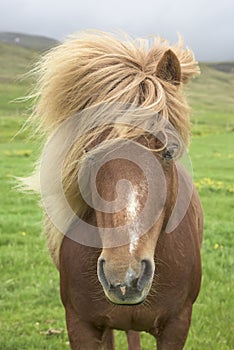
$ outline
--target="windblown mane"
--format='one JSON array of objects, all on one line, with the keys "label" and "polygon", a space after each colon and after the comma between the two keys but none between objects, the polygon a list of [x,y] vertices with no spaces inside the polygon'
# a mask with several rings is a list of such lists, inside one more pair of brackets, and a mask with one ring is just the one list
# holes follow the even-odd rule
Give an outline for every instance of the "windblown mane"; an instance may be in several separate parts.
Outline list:
[{"label": "windblown mane", "polygon": [[[190,132],[189,109],[183,91],[183,86],[190,78],[199,73],[199,68],[190,49],[184,49],[182,39],[175,46],[169,46],[168,42],[158,37],[150,40],[144,39],[138,39],[134,40],[126,36],[121,41],[116,35],[100,32],[87,31],[69,38],[63,43],[53,49],[43,57],[34,70],[37,78],[37,83],[35,87],[35,106],[30,120],[37,125],[38,130],[49,138],[59,125],[72,116],[83,110],[106,104],[120,103],[128,105],[133,105],[142,107],[155,113],[159,113],[163,120],[171,123],[186,146],[189,144]],[[66,159],[63,176],[63,184],[65,193],[73,208],[79,215],[83,215],[87,207],[76,189],[77,174],[79,166],[79,160],[83,155],[83,151],[88,148],[96,141],[97,135],[110,134],[110,125],[105,125],[87,136],[86,132],[97,119],[92,113],[88,113],[87,117],[78,122],[84,131],[83,135],[73,146],[70,153]],[[181,71],[181,82],[178,86],[159,78],[156,73],[158,63],[168,49],[172,50],[176,55],[180,63]],[[46,223],[46,231],[49,248],[55,263],[58,267],[58,254],[61,243],[63,237],[47,218]],[[126,128],[121,131],[125,138],[131,138],[140,136],[142,127],[152,128],[152,119],[146,120],[144,115],[144,120],[137,119],[139,128],[133,129]],[[120,132],[118,128],[111,130],[111,138],[119,137]],[[26,182],[30,187],[40,189],[34,184],[33,177]],[[98,113],[100,120],[104,116]],[[155,130],[159,126],[155,124]]]}]

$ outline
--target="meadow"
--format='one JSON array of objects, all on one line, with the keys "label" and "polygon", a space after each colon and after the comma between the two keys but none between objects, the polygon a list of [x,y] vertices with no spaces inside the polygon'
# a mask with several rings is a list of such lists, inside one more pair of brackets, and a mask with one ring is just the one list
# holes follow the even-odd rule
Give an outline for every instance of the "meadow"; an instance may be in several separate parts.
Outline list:
[{"label": "meadow", "polygon": [[[45,239],[41,231],[42,215],[41,210],[37,205],[38,197],[19,193],[14,188],[15,176],[24,176],[30,173],[41,146],[36,140],[32,141],[28,137],[28,131],[19,132],[27,117],[27,103],[9,102],[16,98],[24,95],[29,91],[30,81],[15,80],[16,75],[24,73],[39,54],[34,51],[16,47],[0,44],[0,227],[0,350],[69,349],[63,310],[59,295],[59,276],[52,263],[46,247]],[[205,226],[202,252],[203,266],[203,276],[201,292],[194,307],[192,322],[185,350],[234,350],[234,300],[233,296],[234,278],[234,256],[233,252],[234,240],[234,190],[233,175],[234,153],[233,141],[234,123],[234,75],[217,71],[210,66],[202,64],[202,75],[191,84],[188,90],[188,95],[192,108],[193,135],[190,150],[194,173],[194,180],[200,194],[205,216]],[[148,334],[142,333],[142,350],[154,349],[154,341]],[[123,350],[127,349],[125,334],[116,331],[116,347]]]}]

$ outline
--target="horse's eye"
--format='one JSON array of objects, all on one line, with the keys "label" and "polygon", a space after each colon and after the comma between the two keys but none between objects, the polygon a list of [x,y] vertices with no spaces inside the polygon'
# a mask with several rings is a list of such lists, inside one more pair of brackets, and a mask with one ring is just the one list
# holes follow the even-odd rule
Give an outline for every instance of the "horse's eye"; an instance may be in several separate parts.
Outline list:
[{"label": "horse's eye", "polygon": [[167,160],[169,160],[173,158],[174,149],[172,153],[169,149],[164,149],[162,152],[162,157]]},{"label": "horse's eye", "polygon": [[169,160],[173,158],[175,154],[175,152],[178,148],[178,146],[176,145],[171,145],[173,146],[169,146],[162,151],[162,156],[164,159]]}]

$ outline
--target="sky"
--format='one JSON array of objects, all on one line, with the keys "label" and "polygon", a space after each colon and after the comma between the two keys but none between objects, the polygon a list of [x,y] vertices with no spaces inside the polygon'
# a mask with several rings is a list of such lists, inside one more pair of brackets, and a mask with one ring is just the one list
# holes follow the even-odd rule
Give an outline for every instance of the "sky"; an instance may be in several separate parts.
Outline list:
[{"label": "sky", "polygon": [[183,37],[186,46],[191,47],[199,61],[215,61],[234,60],[234,0],[115,0],[9,0],[0,0],[0,31],[5,32],[7,31],[41,35],[63,40],[67,35],[86,29],[98,29],[109,31],[123,30],[134,37],[154,35],[159,35],[167,39],[172,43],[176,43],[178,31]]}]

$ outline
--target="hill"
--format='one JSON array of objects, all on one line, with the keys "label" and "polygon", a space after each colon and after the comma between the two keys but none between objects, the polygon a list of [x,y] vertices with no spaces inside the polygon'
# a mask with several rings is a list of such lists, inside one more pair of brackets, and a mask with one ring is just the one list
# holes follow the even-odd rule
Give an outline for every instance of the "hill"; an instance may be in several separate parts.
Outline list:
[{"label": "hill", "polygon": [[217,63],[213,63],[207,64],[211,67],[215,69],[223,72],[230,73],[234,74],[234,62],[219,62]]},{"label": "hill", "polygon": [[13,81],[18,78],[22,74],[26,73],[32,66],[33,62],[36,61],[39,56],[39,52],[35,50],[29,49],[19,46],[13,45],[8,43],[4,43],[0,42],[0,81],[9,81],[7,82]]},{"label": "hill", "polygon": [[0,32],[0,115],[6,116],[18,114],[21,114],[26,111],[27,103],[20,103],[12,102],[18,98],[26,95],[30,92],[32,84],[29,79],[24,76],[24,74],[30,71],[40,55],[47,50],[59,43],[56,40],[40,36],[31,35],[16,33],[10,33]]},{"label": "hill", "polygon": [[19,33],[5,32],[0,32],[0,42],[1,42],[14,45],[20,47],[26,48],[39,51],[44,51],[49,49],[58,44],[58,41],[54,39],[45,37],[43,36],[31,35]]},{"label": "hill", "polygon": [[[234,120],[233,116],[234,108],[234,74],[215,69],[213,65],[200,63],[201,75],[193,80],[188,87],[188,98],[193,109],[192,118],[193,123],[196,128],[205,130],[204,125],[207,125],[207,130],[212,126],[220,128],[224,128],[234,130]],[[229,65],[229,62],[224,65]]]}]

